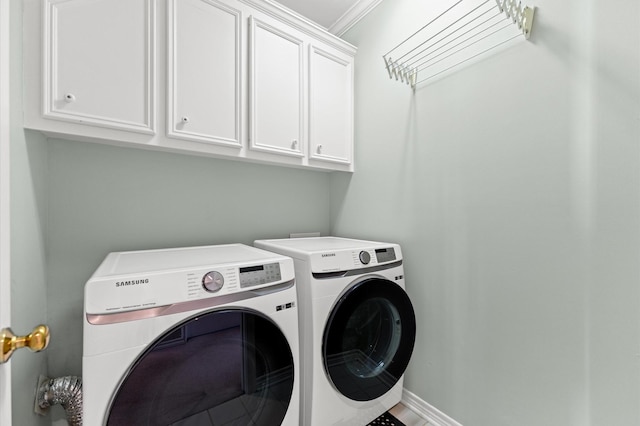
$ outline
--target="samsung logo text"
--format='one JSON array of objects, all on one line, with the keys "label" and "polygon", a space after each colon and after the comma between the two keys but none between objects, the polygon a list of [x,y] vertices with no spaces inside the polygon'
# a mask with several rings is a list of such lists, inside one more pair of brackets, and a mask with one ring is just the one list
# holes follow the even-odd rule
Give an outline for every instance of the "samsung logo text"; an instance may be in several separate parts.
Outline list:
[{"label": "samsung logo text", "polygon": [[131,286],[143,284],[147,284],[149,283],[149,279],[137,279],[135,280],[131,280],[116,282],[115,285],[117,287],[127,286]]}]

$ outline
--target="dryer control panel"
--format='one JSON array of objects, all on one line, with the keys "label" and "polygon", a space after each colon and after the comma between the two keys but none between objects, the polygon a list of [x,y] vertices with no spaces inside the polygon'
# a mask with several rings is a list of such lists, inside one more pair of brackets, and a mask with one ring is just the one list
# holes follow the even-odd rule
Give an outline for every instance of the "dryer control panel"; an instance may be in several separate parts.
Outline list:
[{"label": "dryer control panel", "polygon": [[[238,280],[241,288],[247,288],[277,282],[282,279],[280,263],[275,263],[265,264],[243,267],[239,267],[238,272],[239,280],[231,278],[234,282]],[[221,290],[225,283],[225,274],[216,270],[206,272],[202,279],[202,286],[204,290],[211,293],[215,293]]]},{"label": "dryer control panel", "polygon": [[294,268],[292,259],[247,246],[237,245],[226,245],[209,247],[139,252],[115,253],[109,254],[98,271],[85,285],[85,314],[108,314],[149,309],[214,298],[223,297],[281,284],[294,282]]},{"label": "dryer control panel", "polygon": [[271,263],[269,264],[252,266],[250,267],[243,267],[239,268],[240,283],[240,287],[244,288],[264,284],[280,281],[282,279],[280,267],[280,263]]}]

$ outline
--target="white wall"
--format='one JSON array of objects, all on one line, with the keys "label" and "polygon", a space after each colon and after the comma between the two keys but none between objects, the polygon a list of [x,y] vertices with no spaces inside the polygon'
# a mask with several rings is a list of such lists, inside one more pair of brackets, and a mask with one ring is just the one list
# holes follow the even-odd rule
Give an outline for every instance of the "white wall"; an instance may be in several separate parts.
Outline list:
[{"label": "white wall", "polygon": [[408,290],[414,302],[418,321],[418,339],[405,384],[408,389],[467,426],[640,425],[640,144],[640,51],[639,38],[640,4],[635,0],[531,1],[537,8],[532,38],[412,92],[410,88],[388,79],[381,56],[426,22],[426,9],[453,3],[444,1],[386,0],[344,37],[359,48],[356,65],[356,173],[352,176],[335,174],[331,179],[332,230],[334,234],[399,242],[403,246]]}]

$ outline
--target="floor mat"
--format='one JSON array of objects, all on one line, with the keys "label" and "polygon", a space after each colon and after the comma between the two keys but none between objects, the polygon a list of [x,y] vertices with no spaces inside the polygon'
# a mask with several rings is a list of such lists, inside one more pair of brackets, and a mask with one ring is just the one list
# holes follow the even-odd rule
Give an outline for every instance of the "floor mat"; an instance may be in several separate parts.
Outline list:
[{"label": "floor mat", "polygon": [[368,426],[407,426],[400,421],[395,417],[387,412],[371,422]]}]

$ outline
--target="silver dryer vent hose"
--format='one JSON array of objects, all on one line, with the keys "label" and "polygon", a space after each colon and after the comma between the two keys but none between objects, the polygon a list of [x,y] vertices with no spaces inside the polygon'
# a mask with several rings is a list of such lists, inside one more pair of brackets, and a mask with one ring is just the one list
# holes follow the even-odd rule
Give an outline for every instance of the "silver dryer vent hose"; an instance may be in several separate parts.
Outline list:
[{"label": "silver dryer vent hose", "polygon": [[38,391],[38,405],[44,409],[59,403],[65,411],[69,426],[82,426],[82,378],[75,376],[65,376],[47,380],[41,385]]}]

